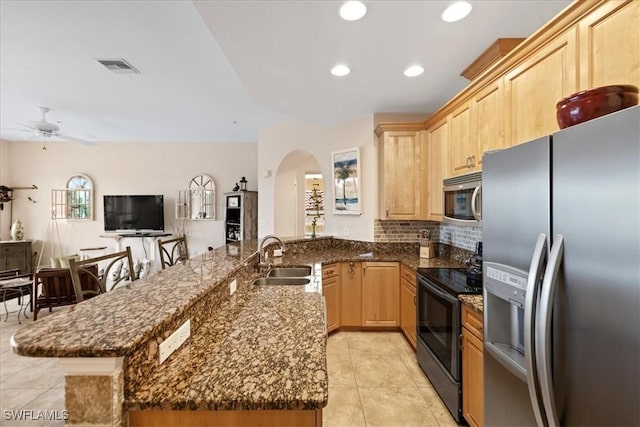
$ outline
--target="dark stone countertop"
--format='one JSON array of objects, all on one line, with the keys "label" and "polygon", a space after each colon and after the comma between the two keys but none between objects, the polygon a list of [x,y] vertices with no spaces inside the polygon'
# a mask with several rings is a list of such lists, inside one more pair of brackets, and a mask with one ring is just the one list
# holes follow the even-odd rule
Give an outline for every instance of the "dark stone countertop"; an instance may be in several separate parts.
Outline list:
[{"label": "dark stone countertop", "polygon": [[[39,357],[125,357],[125,409],[316,409],[326,405],[328,394],[324,308],[320,282],[315,280],[310,285],[265,287],[251,286],[252,279],[265,274],[255,268],[258,241],[246,241],[239,244],[227,245],[188,261],[48,316],[17,331],[11,339],[12,348],[17,354]],[[419,259],[416,244],[379,244],[330,238],[314,239],[289,239],[284,257],[271,259],[278,266],[315,265],[314,274],[320,278],[320,265],[338,261],[397,261],[413,269],[420,267],[460,267],[461,261],[437,258],[427,260]],[[158,364],[157,345],[188,317],[192,323],[192,335],[164,364]],[[232,277],[238,281],[238,290],[230,297],[227,284]]]},{"label": "dark stone countertop", "polygon": [[460,301],[473,311],[482,315],[483,313],[483,295],[460,295],[459,298]]}]

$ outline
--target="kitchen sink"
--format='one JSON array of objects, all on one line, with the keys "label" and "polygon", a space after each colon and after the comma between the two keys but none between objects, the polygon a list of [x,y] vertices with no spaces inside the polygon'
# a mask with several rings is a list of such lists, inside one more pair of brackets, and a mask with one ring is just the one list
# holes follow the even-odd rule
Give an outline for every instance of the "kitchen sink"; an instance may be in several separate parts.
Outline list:
[{"label": "kitchen sink", "polygon": [[253,285],[305,285],[310,283],[310,279],[305,277],[265,277],[254,280]]},{"label": "kitchen sink", "polygon": [[306,266],[304,267],[289,267],[273,268],[267,273],[267,277],[286,277],[290,278],[305,277],[311,275],[311,266]]}]

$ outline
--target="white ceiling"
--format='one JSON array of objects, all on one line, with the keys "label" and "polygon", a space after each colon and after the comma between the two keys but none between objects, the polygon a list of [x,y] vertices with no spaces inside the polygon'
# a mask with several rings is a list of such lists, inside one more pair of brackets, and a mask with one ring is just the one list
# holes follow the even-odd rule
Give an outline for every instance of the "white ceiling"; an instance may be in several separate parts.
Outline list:
[{"label": "white ceiling", "polygon": [[[368,14],[359,22],[345,22],[338,17],[339,0],[188,1],[0,1],[0,139],[26,140],[30,133],[6,130],[40,118],[39,104],[52,108],[46,119],[60,125],[60,133],[98,141],[205,142],[257,141],[260,128],[292,117],[325,125],[376,112],[434,112],[469,83],[458,74],[499,37],[527,37],[567,6],[570,0],[475,0],[469,18],[456,23],[443,23],[438,16],[450,1],[432,0],[395,1],[367,0]],[[94,58],[125,58],[142,74],[113,74],[96,62]],[[349,76],[337,78],[328,74],[331,67],[341,61],[351,66]],[[413,63],[421,64],[426,72],[417,78],[405,78],[403,70]]]}]

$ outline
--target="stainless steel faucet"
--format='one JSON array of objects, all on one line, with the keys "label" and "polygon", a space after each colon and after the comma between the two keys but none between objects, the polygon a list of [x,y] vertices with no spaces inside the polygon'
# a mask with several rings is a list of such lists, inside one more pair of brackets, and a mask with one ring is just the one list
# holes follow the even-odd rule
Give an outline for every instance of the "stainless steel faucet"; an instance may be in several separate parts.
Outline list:
[{"label": "stainless steel faucet", "polygon": [[280,246],[282,253],[286,251],[284,242],[281,239],[274,235],[267,235],[261,240],[259,247],[259,255],[258,266],[262,267],[266,267],[270,266],[270,263],[266,262],[265,251],[264,246],[265,248],[265,243],[269,240],[274,240],[278,242]]}]

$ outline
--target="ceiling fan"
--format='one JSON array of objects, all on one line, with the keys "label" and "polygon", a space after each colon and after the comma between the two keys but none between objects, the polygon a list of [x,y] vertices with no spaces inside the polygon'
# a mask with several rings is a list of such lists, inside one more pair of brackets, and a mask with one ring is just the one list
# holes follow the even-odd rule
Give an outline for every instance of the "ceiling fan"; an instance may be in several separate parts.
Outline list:
[{"label": "ceiling fan", "polygon": [[50,108],[42,106],[38,107],[42,114],[42,119],[38,121],[29,121],[28,124],[15,123],[28,129],[19,129],[20,131],[29,132],[33,132],[36,137],[49,138],[58,138],[67,140],[90,146],[96,145],[96,142],[83,139],[62,134],[59,131],[59,126],[53,123],[47,121],[45,117],[46,113],[50,111]]}]

